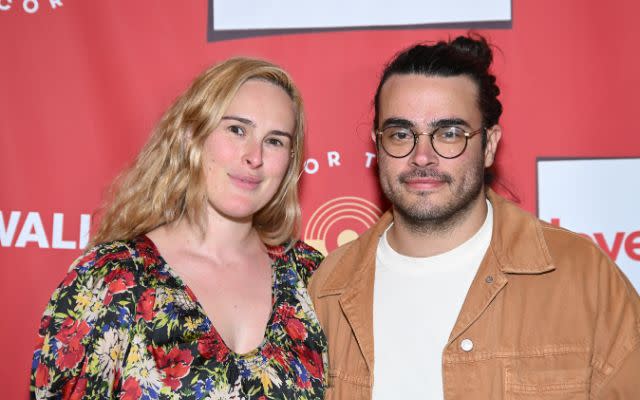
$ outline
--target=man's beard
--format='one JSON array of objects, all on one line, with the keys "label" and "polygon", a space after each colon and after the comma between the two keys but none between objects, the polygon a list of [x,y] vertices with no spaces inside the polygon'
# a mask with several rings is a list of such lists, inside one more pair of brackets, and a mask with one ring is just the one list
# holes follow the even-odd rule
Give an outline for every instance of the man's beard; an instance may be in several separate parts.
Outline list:
[{"label": "man's beard", "polygon": [[[401,219],[405,226],[413,231],[423,233],[430,233],[448,231],[463,221],[474,203],[483,191],[484,183],[484,167],[480,158],[478,166],[467,174],[460,177],[459,181],[454,179],[448,174],[425,168],[415,168],[408,172],[398,175],[392,185],[380,180],[383,192],[392,204],[397,218]],[[427,191],[408,193],[404,190],[407,179],[418,178],[435,178],[445,183],[451,192],[450,200],[442,205],[430,204],[431,193]],[[412,196],[419,197],[415,202],[410,200]]]}]

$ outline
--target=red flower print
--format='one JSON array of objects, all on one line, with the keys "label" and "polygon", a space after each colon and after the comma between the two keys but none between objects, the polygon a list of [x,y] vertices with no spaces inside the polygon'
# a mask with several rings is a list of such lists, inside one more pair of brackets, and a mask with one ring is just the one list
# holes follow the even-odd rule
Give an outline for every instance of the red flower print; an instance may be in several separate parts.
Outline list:
[{"label": "red flower print", "polygon": [[285,325],[285,329],[287,333],[293,340],[297,340],[301,341],[307,338],[307,333],[306,329],[304,325],[300,320],[294,318],[290,318],[292,319],[287,320]]},{"label": "red flower print", "polygon": [[111,303],[114,294],[120,293],[126,290],[135,286],[134,277],[132,273],[128,271],[124,270],[118,268],[111,271],[104,279],[105,284],[107,284],[107,293],[103,301],[103,304],[107,305]]},{"label": "red flower print", "polygon": [[216,361],[223,362],[227,357],[229,353],[229,350],[223,342],[219,334],[213,328],[212,330],[198,339],[198,351],[202,357],[206,359],[210,359],[215,357]]},{"label": "red flower print", "polygon": [[285,303],[279,306],[276,311],[274,319],[274,322],[278,322],[282,323],[286,322],[289,318],[292,318],[295,314],[295,308]]},{"label": "red flower print", "polygon": [[40,332],[46,332],[46,330],[49,326],[52,319],[52,317],[50,316],[47,316],[43,317],[40,323]]},{"label": "red flower print", "polygon": [[75,367],[85,355],[85,349],[79,340],[74,339],[67,345],[61,347],[58,352],[55,362],[56,366],[57,366],[62,370],[70,369]]},{"label": "red flower print", "polygon": [[141,318],[147,321],[151,321],[154,316],[153,308],[154,308],[156,296],[155,288],[151,288],[144,291],[140,297],[137,305],[136,314],[136,320],[139,320]]},{"label": "red flower print", "polygon": [[80,341],[87,335],[90,330],[90,328],[85,321],[74,321],[69,317],[63,321],[59,333],[55,337],[61,344],[55,362],[58,367],[63,370],[74,368],[84,356],[86,350]]},{"label": "red flower print", "polygon": [[50,377],[49,372],[47,366],[43,364],[39,364],[36,370],[35,379],[35,383],[36,387],[41,388],[48,385]]},{"label": "red flower print", "polygon": [[84,377],[74,377],[65,384],[62,390],[62,399],[67,400],[81,400],[84,396],[86,391],[88,380]]},{"label": "red flower print", "polygon": [[166,377],[162,381],[174,390],[180,389],[181,385],[180,379],[187,375],[189,372],[193,357],[191,353],[187,350],[182,350],[177,347],[165,354],[165,353],[162,347],[154,348],[150,346],[150,350],[154,357],[156,364]]},{"label": "red flower print", "polygon": [[129,271],[124,270],[119,268],[113,270],[105,277],[104,281],[108,286],[108,291],[113,294],[119,293],[129,288],[132,288],[135,284],[134,279],[134,275]]},{"label": "red flower print", "polygon": [[40,322],[40,326],[38,332],[38,336],[36,342],[36,348],[40,348],[43,346],[44,342],[44,337],[45,337],[47,333],[47,329],[49,328],[52,318],[51,316],[46,316],[42,318]]},{"label": "red flower print", "polygon": [[[118,261],[125,261],[131,259],[131,254],[127,251],[120,251],[116,252],[105,254],[99,258],[99,265],[101,266],[105,265],[110,262],[114,262],[116,264],[122,264]],[[95,255],[92,257],[86,257],[89,259],[95,259]]]},{"label": "red flower print", "polygon": [[298,265],[303,268],[309,272],[313,272],[318,266],[318,264],[312,260],[304,258],[300,258],[299,260],[298,258]]},{"label": "red flower print", "polygon": [[36,348],[37,349],[41,348],[44,344],[44,337],[42,333],[41,333],[37,336],[36,341],[35,349]]},{"label": "red flower print", "polygon": [[303,389],[307,389],[310,388],[311,384],[310,380],[304,381],[298,376],[296,380],[296,382],[297,386]]},{"label": "red flower print", "polygon": [[135,400],[139,399],[142,395],[142,390],[138,382],[134,378],[130,377],[124,382],[122,389],[122,393],[120,395],[120,400]]},{"label": "red flower print", "polygon": [[77,338],[78,340],[83,338],[90,330],[89,325],[84,321],[74,321],[71,317],[67,317],[62,323],[59,331],[55,338],[64,344],[69,344],[73,340]]},{"label": "red flower print", "polygon": [[143,240],[137,244],[139,250],[139,254],[142,258],[144,268],[147,270],[151,267],[157,264],[157,258],[155,250],[155,246],[145,240]]},{"label": "red flower print", "polygon": [[298,354],[297,355],[307,371],[315,378],[320,378],[322,374],[323,370],[323,363],[321,355],[317,352],[314,351],[303,345],[297,345],[293,347],[293,351]]},{"label": "red flower print", "polygon": [[262,350],[262,354],[265,358],[270,359],[275,359],[280,365],[284,367],[285,371],[289,372],[289,365],[285,361],[283,352],[282,348],[278,347],[271,343],[267,343]]},{"label": "red flower print", "polygon": [[120,368],[115,368],[114,379],[113,377],[112,386],[112,391],[116,391],[117,388],[120,383],[121,376],[121,372]]},{"label": "red flower print", "polygon": [[76,270],[75,269],[68,273],[61,284],[62,287],[68,287],[76,279],[78,275]]},{"label": "red flower print", "polygon": [[[317,257],[298,257],[296,260],[299,267],[306,269],[307,271],[311,273],[317,269],[319,265],[319,261]],[[305,253],[309,254],[316,253],[314,249],[305,243],[300,243],[299,247],[299,251]]]}]

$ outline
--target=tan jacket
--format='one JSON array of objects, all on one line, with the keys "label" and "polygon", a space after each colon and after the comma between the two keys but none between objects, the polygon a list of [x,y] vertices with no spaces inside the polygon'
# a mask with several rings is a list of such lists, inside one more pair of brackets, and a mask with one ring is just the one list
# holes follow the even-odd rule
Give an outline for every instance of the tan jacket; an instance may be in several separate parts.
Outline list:
[{"label": "tan jacket", "polygon": [[[445,400],[469,399],[514,400],[640,399],[640,299],[630,283],[617,267],[587,238],[540,221],[491,191],[488,196],[494,211],[493,231],[490,245],[471,286],[442,356]],[[325,399],[370,399],[373,382],[374,353],[372,316],[375,257],[379,237],[393,220],[392,214],[388,211],[378,223],[356,240],[330,254],[312,278],[310,290],[319,318],[328,338],[329,350],[329,387]],[[470,339],[474,347],[461,346],[464,339]],[[399,357],[397,368],[404,368]],[[407,382],[419,386],[422,382]]]}]

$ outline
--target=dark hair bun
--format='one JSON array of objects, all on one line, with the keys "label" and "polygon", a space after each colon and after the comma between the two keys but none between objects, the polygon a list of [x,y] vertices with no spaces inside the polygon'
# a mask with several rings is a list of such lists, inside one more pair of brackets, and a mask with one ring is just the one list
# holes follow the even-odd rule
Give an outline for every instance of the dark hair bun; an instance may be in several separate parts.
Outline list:
[{"label": "dark hair bun", "polygon": [[484,37],[477,35],[472,35],[468,36],[459,36],[451,42],[451,46],[462,54],[467,54],[473,58],[483,69],[488,70],[493,60],[493,54],[489,45]]}]

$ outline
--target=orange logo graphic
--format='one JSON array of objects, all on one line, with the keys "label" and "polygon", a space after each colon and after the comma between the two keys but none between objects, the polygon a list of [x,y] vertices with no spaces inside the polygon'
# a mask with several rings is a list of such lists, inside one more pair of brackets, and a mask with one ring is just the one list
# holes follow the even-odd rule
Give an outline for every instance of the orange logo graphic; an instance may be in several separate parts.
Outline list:
[{"label": "orange logo graphic", "polygon": [[307,223],[304,234],[304,240],[310,245],[314,247],[326,255],[329,251],[355,239],[377,221],[383,212],[373,203],[360,197],[347,196],[332,199],[320,206],[312,215]]}]

